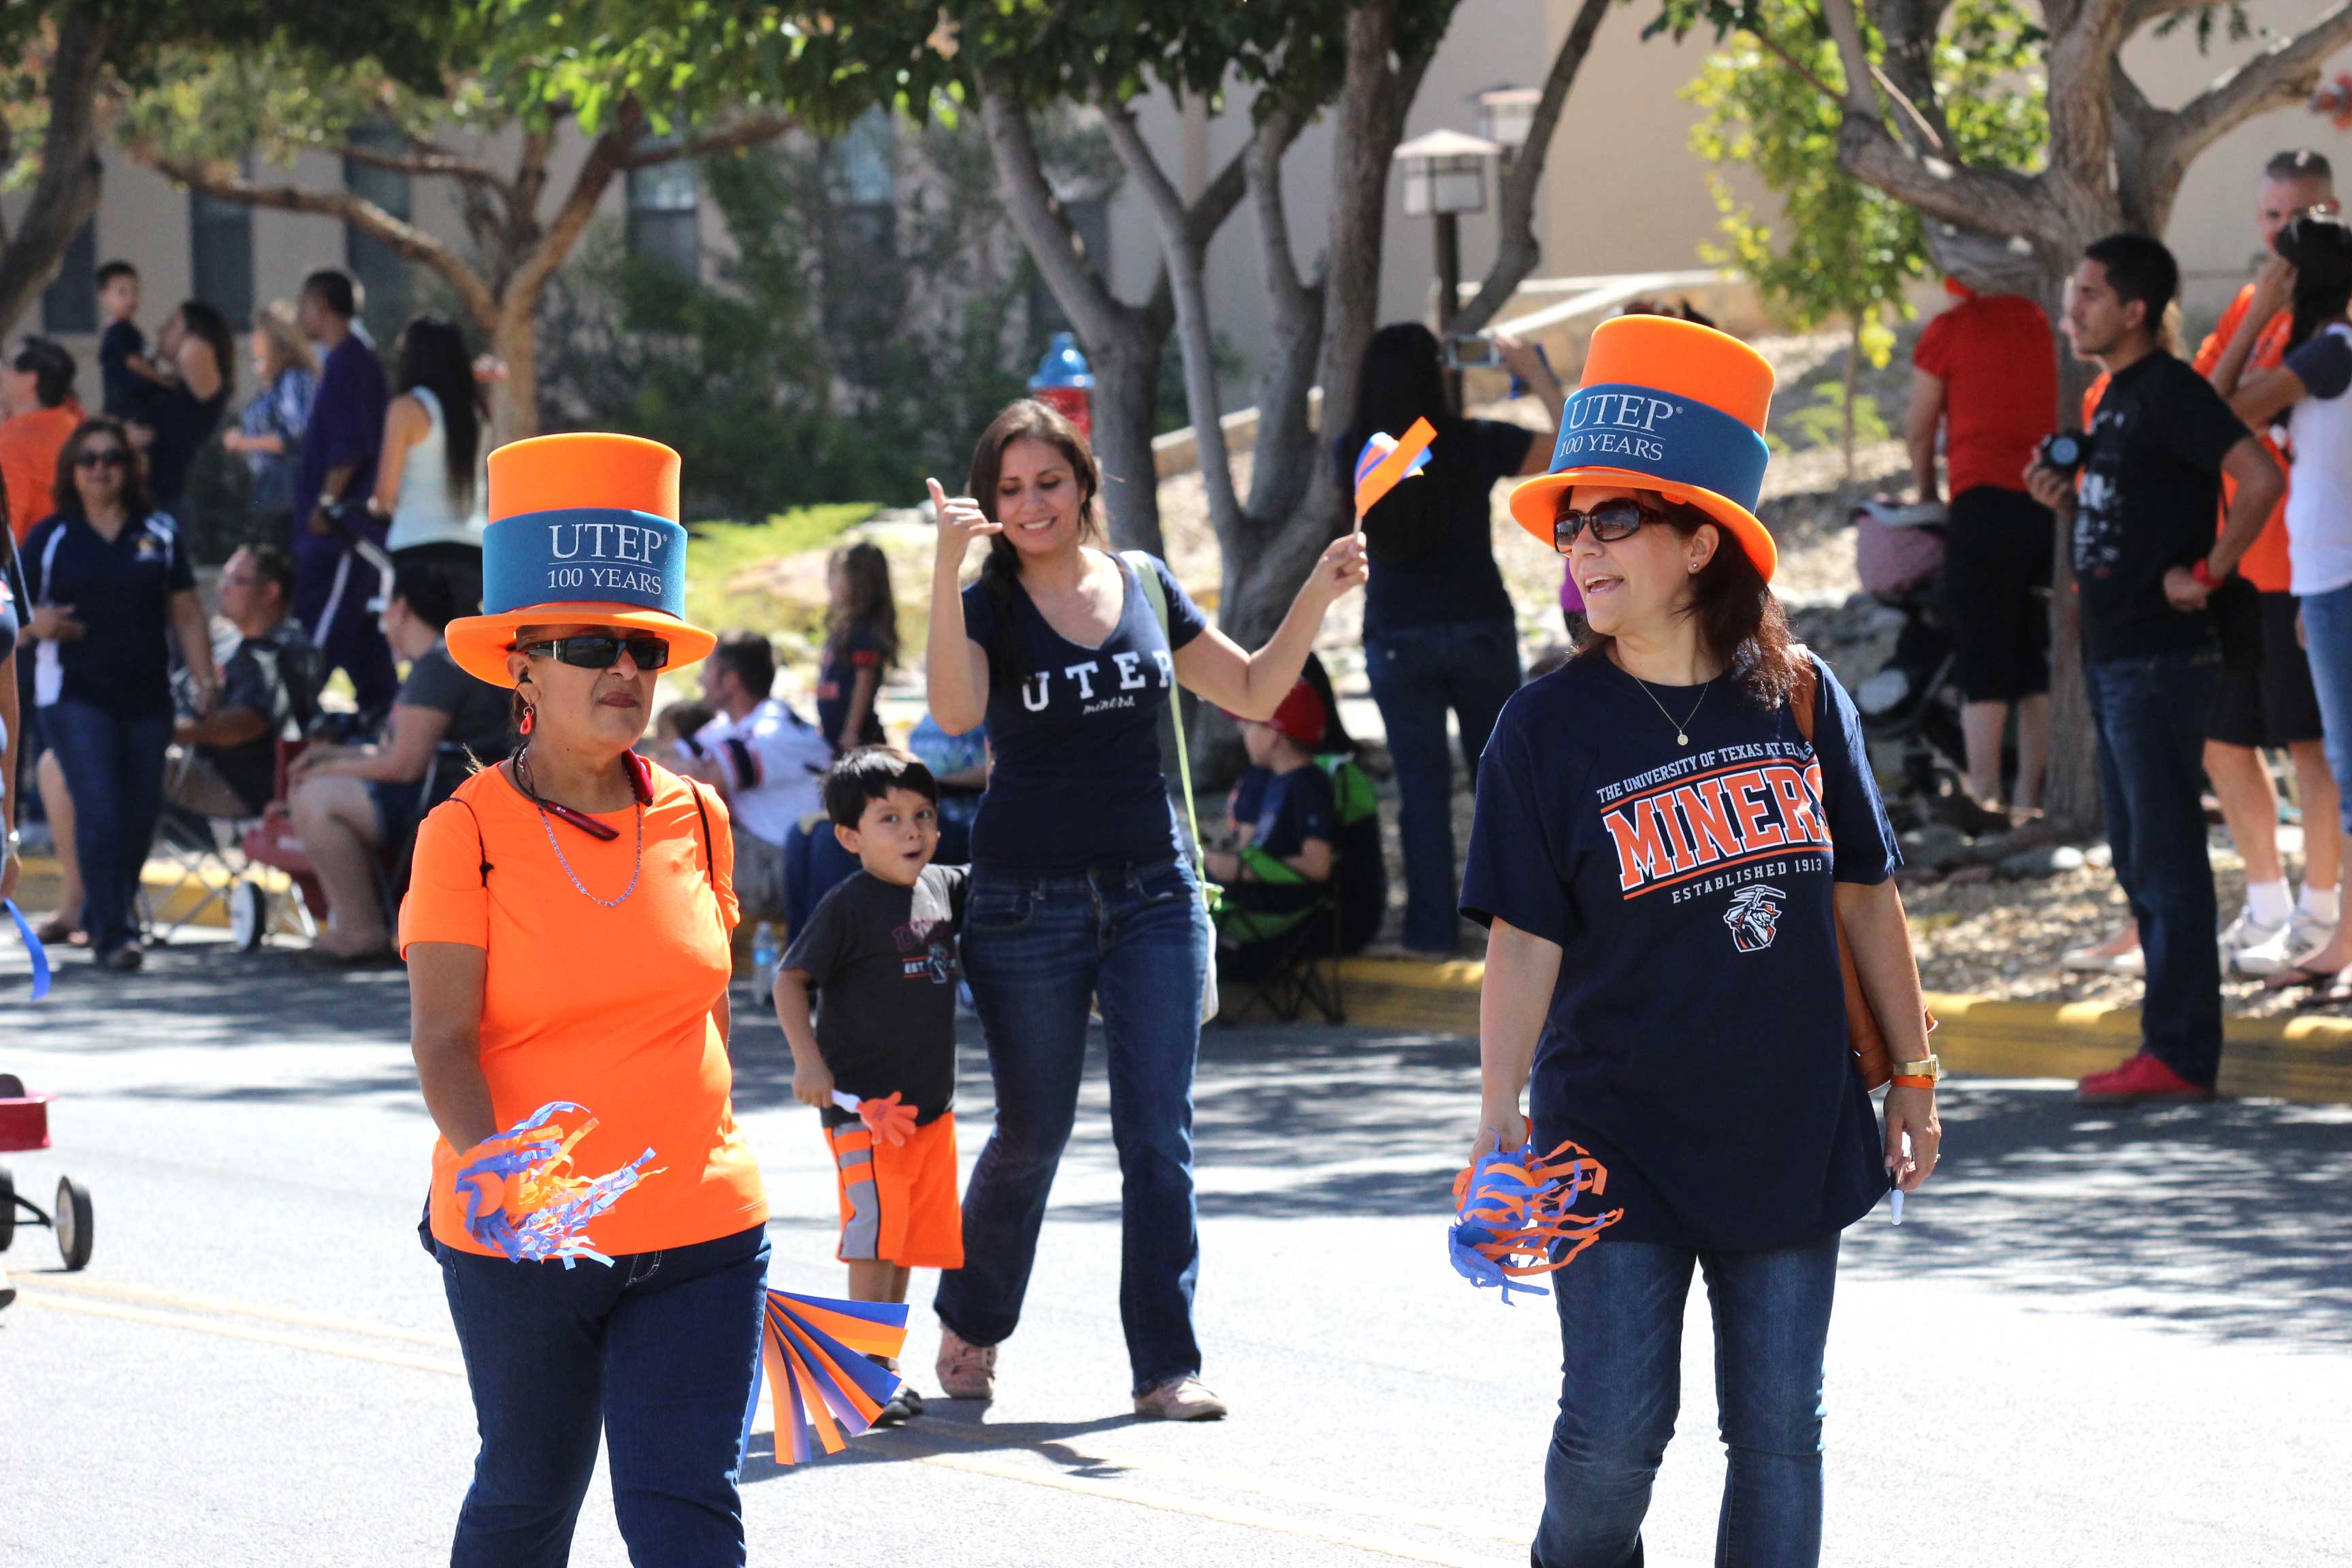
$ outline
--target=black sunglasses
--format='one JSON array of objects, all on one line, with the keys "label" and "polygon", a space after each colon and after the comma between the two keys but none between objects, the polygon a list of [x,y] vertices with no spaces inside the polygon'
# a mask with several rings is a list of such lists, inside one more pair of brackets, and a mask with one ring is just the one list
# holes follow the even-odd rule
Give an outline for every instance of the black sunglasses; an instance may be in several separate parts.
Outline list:
[{"label": "black sunglasses", "polygon": [[1618,542],[1633,535],[1642,525],[1665,523],[1671,515],[1664,510],[1649,506],[1631,497],[1616,497],[1585,510],[1562,511],[1555,521],[1554,542],[1557,552],[1568,554],[1579,532],[1589,525],[1596,541],[1605,543]]},{"label": "black sunglasses", "polygon": [[89,469],[103,467],[124,468],[128,462],[128,453],[121,447],[110,447],[93,450],[84,450],[76,456],[76,468]]},{"label": "black sunglasses", "polygon": [[614,636],[609,633],[584,634],[519,647],[517,650],[534,657],[550,657],[574,668],[601,670],[615,667],[625,647],[639,670],[658,670],[668,663],[670,646],[667,639],[648,635]]}]

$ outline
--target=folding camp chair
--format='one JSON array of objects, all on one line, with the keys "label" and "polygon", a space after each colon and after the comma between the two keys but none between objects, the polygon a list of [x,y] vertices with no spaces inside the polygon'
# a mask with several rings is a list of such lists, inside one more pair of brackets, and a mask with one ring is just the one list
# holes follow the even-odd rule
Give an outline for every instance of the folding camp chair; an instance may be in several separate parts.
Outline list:
[{"label": "folding camp chair", "polygon": [[1214,911],[1221,994],[1230,998],[1242,986],[1247,991],[1221,1007],[1217,1021],[1235,1025],[1261,1003],[1273,1016],[1296,1022],[1311,1005],[1329,1025],[1346,1021],[1338,958],[1342,907],[1335,881],[1320,883],[1247,883],[1223,890]]},{"label": "folding camp chair", "polygon": [[[240,878],[228,900],[233,940],[239,951],[255,952],[273,934],[289,934],[313,941],[328,910],[324,893],[291,823],[283,811],[272,811],[247,828],[239,843],[251,874]],[[287,798],[290,765],[307,742],[280,740],[277,744],[275,801],[281,803]],[[265,879],[259,872],[265,868],[279,873],[278,879]]]}]

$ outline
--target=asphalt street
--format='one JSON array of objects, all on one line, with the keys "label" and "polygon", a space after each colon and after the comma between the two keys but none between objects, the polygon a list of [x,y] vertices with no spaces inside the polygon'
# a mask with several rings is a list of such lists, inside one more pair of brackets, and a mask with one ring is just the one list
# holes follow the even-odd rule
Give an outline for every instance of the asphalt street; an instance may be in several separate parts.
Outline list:
[{"label": "asphalt street", "polygon": [[[108,982],[71,957],[49,1002],[27,1006],[21,954],[0,952],[0,1068],[52,1094],[53,1150],[0,1158],[40,1202],[67,1173],[94,1193],[96,1256],[86,1273],[65,1275],[46,1234],[21,1230],[4,1264],[22,1295],[0,1318],[0,1564],[425,1564],[443,1560],[475,1447],[470,1410],[437,1275],[414,1236],[431,1133],[407,1060],[405,978],[395,970],[329,976],[204,945],[157,952],[142,975]],[[929,1416],[807,1468],[779,1467],[757,1435],[744,1493],[755,1564],[1524,1564],[1562,1347],[1547,1301],[1504,1307],[1446,1268],[1442,1237],[1475,1098],[1475,1047],[1463,1039],[1305,1026],[1211,1030],[1203,1047],[1198,1112],[1204,1259],[1197,1299],[1209,1380],[1235,1407],[1224,1424],[1166,1427],[1132,1419],[1116,1310],[1118,1186],[1097,1058],[1050,1215],[1024,1323],[1002,1353],[1000,1398],[986,1408],[934,1399]],[[1883,1210],[1849,1232],[1830,1354],[1827,1563],[1837,1564],[2343,1563],[2352,1547],[2352,1110],[2243,1102],[2143,1115],[2085,1112],[2050,1082],[1948,1083],[1947,1167],[1893,1227]],[[792,1103],[782,1034],[740,987],[736,1102],[766,1171],[778,1283],[838,1294],[831,1182],[813,1113]],[[1653,1564],[1709,1563],[1721,1477],[1704,1294],[1695,1293],[1685,1343],[1685,1417],[1659,1479],[1647,1540]],[[583,1516],[574,1563],[625,1563],[601,1472]],[[967,1167],[990,1125],[985,1061],[967,1037],[960,1110]],[[919,1277],[908,1363],[927,1390],[937,1333]]]}]

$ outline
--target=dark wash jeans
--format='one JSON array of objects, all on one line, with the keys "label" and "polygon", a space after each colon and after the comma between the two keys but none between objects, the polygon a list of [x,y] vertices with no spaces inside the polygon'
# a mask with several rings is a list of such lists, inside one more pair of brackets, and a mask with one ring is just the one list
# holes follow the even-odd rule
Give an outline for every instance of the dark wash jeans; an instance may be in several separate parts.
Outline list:
[{"label": "dark wash jeans", "polygon": [[2106,660],[2085,666],[2086,687],[2097,730],[2097,753],[2105,817],[2116,873],[2137,923],[2146,965],[2142,1047],[2192,1082],[2209,1086],[2216,1080],[2221,1048],[2221,972],[2215,934],[2218,914],[2201,798],[2205,728],[2221,668],[2217,650]]},{"label": "dark wash jeans", "polygon": [[1695,1265],[1704,1272],[1714,1322],[1719,1429],[1728,1459],[1715,1559],[1717,1568],[1806,1568],[1819,1560],[1822,1517],[1822,1384],[1840,1240],[1835,1235],[1811,1247],[1748,1253],[1702,1252],[1655,1244],[1601,1242],[1552,1276],[1563,1344],[1562,1394],[1545,1470],[1546,1503],[1530,1558],[1533,1568],[1640,1568],[1644,1560],[1641,1527],[1680,1403],[1681,1343],[1685,1299]]},{"label": "dark wash jeans", "polygon": [[510,1261],[435,1246],[473,1398],[481,1446],[451,1551],[452,1568],[538,1568],[567,1563],[576,1519],[596,1460],[600,1422],[608,1443],[615,1516],[632,1562],[643,1568],[706,1568],[747,1561],[738,1482],[755,1387],[769,1245],[763,1226],[692,1246],[614,1258],[612,1264]]},{"label": "dark wash jeans", "polygon": [[1521,682],[1515,623],[1506,618],[1402,626],[1367,632],[1365,641],[1369,683],[1384,724],[1401,795],[1399,829],[1406,872],[1407,900],[1402,936],[1404,946],[1422,951],[1454,951],[1459,944],[1453,809],[1452,760],[1447,746],[1447,715],[1455,715],[1465,765],[1475,782],[1477,763],[1502,707]]},{"label": "dark wash jeans", "polygon": [[74,841],[86,892],[81,920],[94,953],[102,956],[135,941],[139,935],[136,905],[140,879],[161,811],[165,757],[174,718],[169,710],[126,717],[90,703],[64,699],[41,710],[42,736],[57,754],[75,806]]},{"label": "dark wash jeans", "polygon": [[1096,867],[1080,875],[1027,879],[978,869],[969,894],[962,941],[966,971],[986,1037],[996,1100],[996,1124],[976,1162],[963,1201],[964,1268],[942,1273],[934,1305],[941,1321],[967,1341],[984,1346],[1002,1342],[1017,1326],[1050,1188],[1073,1125],[1086,1054],[1089,1002],[1098,1000],[1105,1028],[1112,1130],[1122,1176],[1121,1313],[1136,1393],[1201,1370],[1201,1354],[1191,1319],[1199,1254],[1192,1174],[1192,1089],[1199,1041],[1199,1009],[1212,933],[1188,863],[1176,858]]}]

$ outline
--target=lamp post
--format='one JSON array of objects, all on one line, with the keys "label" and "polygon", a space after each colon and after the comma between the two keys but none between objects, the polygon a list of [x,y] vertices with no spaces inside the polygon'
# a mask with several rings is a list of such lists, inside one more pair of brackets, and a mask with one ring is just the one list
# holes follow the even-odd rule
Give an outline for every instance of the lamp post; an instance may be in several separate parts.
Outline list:
[{"label": "lamp post", "polygon": [[[1401,144],[1392,155],[1403,170],[1403,210],[1408,216],[1433,216],[1439,293],[1438,326],[1442,329],[1458,308],[1460,278],[1458,220],[1461,214],[1483,211],[1486,204],[1485,163],[1500,150],[1496,142],[1443,128]],[[1460,412],[1461,381],[1458,370],[1446,371],[1447,397],[1454,412]]]},{"label": "lamp post", "polygon": [[1534,114],[1541,95],[1538,89],[1505,86],[1476,94],[1479,135],[1497,144],[1500,166],[1507,171],[1528,141]]}]

